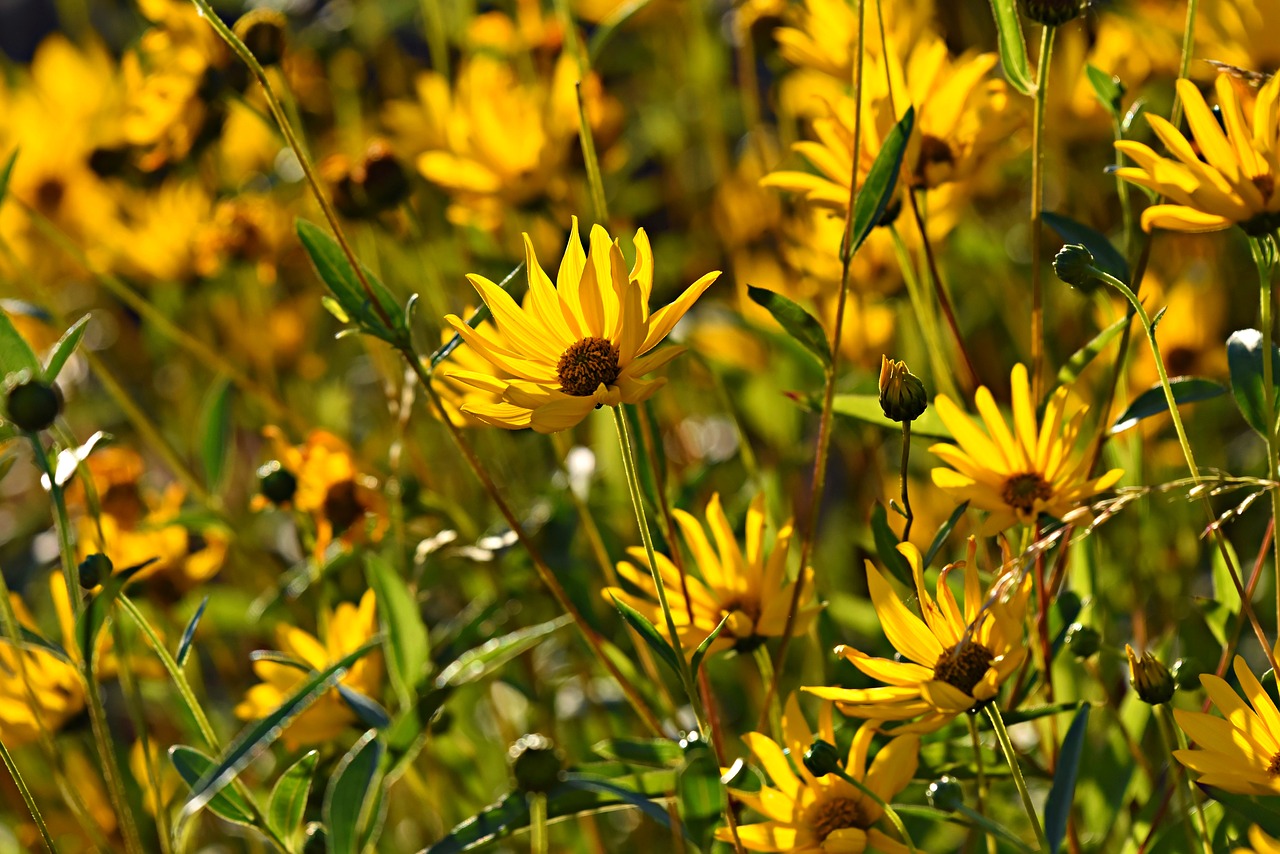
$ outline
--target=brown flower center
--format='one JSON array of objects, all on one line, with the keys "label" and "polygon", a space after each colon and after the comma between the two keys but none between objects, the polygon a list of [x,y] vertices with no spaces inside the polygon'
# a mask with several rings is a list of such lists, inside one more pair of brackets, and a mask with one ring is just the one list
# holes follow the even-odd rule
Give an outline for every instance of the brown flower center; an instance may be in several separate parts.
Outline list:
[{"label": "brown flower center", "polygon": [[60,206],[66,191],[65,184],[59,178],[47,177],[37,185],[35,192],[36,207],[42,212],[48,214],[56,213]]},{"label": "brown flower center", "polygon": [[600,337],[589,337],[573,343],[562,355],[557,365],[557,372],[562,392],[575,396],[592,396],[601,384],[608,386],[615,382],[620,372],[619,359],[619,348],[608,340]]},{"label": "brown flower center", "polygon": [[1036,500],[1046,500],[1052,497],[1053,491],[1049,484],[1037,473],[1023,473],[1010,476],[1006,481],[1001,494],[1004,502],[1008,505],[1024,513],[1031,513],[1034,509]]},{"label": "brown flower center", "polygon": [[1265,200],[1269,200],[1275,190],[1276,186],[1275,176],[1269,173],[1264,173],[1252,178],[1252,182],[1259,190],[1262,194]]},{"label": "brown flower center", "polygon": [[820,801],[812,807],[807,817],[807,822],[819,841],[825,841],[828,836],[836,830],[850,828],[866,828],[869,824],[856,802],[848,798],[833,798]]},{"label": "brown flower center", "polygon": [[971,641],[963,641],[947,649],[940,655],[934,667],[934,679],[944,682],[958,689],[967,695],[973,696],[973,690],[986,674],[995,657],[992,651],[984,645]]},{"label": "brown flower center", "polygon": [[324,517],[331,523],[335,536],[344,532],[366,511],[359,499],[355,482],[350,479],[332,485],[326,493],[323,506]]},{"label": "brown flower center", "polygon": [[916,183],[923,186],[934,187],[950,180],[956,161],[956,153],[950,143],[936,136],[925,134],[921,138],[920,151],[916,169]]},{"label": "brown flower center", "polygon": [[1280,776],[1280,753],[1273,756],[1267,768],[1267,773],[1274,777]]}]

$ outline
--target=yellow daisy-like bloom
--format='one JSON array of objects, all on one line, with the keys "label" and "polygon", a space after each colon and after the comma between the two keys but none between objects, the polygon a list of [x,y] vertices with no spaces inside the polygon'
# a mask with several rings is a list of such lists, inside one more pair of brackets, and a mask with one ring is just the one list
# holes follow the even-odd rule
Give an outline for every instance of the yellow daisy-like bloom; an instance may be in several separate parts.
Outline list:
[{"label": "yellow daisy-like bloom", "polygon": [[1068,417],[1068,390],[1060,387],[1049,399],[1039,432],[1026,367],[1018,363],[1011,373],[1013,422],[1015,428],[1011,432],[987,387],[979,387],[974,400],[986,430],[979,427],[945,395],[937,396],[935,409],[958,444],[934,444],[929,451],[953,467],[932,469],[933,483],[959,501],[969,501],[974,509],[986,510],[991,514],[982,528],[983,535],[998,533],[1016,522],[1032,526],[1042,512],[1061,519],[1081,502],[1117,483],[1124,471],[1116,468],[1097,478],[1089,479],[1087,454],[1076,443],[1087,408],[1080,407]]},{"label": "yellow daisy-like bloom", "polygon": [[1259,826],[1253,826],[1248,830],[1249,848],[1234,848],[1232,854],[1280,854],[1280,841],[1269,836]]},{"label": "yellow daisy-like bloom", "polygon": [[[277,626],[277,646],[286,656],[319,671],[338,661],[358,648],[378,632],[375,596],[371,589],[365,593],[358,604],[342,603],[329,614],[327,634],[324,643],[308,632],[290,625]],[[357,721],[357,716],[335,688],[329,690],[289,724],[282,736],[286,749],[294,750],[301,746],[323,743],[339,736],[345,728]],[[263,718],[275,711],[309,676],[307,672],[280,662],[261,660],[253,663],[253,670],[262,682],[250,688],[235,709],[237,717],[247,720]],[[343,686],[372,699],[377,699],[382,684],[383,666],[381,651],[373,650],[355,662],[340,681]]]},{"label": "yellow daisy-like bloom", "polygon": [[472,274],[467,277],[492,312],[497,334],[469,327],[462,318],[452,314],[445,318],[471,348],[493,366],[494,371],[447,370],[447,376],[479,389],[501,395],[501,404],[464,403],[461,410],[491,425],[512,429],[531,427],[542,434],[568,429],[582,421],[595,407],[645,401],[665,384],[665,378],[641,379],[678,356],[683,347],[653,351],[720,273],[710,272],[688,287],[675,302],[651,314],[648,306],[653,284],[654,256],[643,228],[635,235],[636,263],[628,274],[619,244],[598,224],[591,229],[589,254],[584,253],[575,219],[554,286],[540,265],[527,234],[525,240],[528,295],[523,309],[507,292],[483,276]]},{"label": "yellow daisy-like bloom", "polygon": [[1145,144],[1130,140],[1117,141],[1114,146],[1138,164],[1116,170],[1117,176],[1167,197],[1171,202],[1150,206],[1142,213],[1142,227],[1148,231],[1158,227],[1183,232],[1205,232],[1221,230],[1237,224],[1250,236],[1268,234],[1280,225],[1280,76],[1273,77],[1257,94],[1251,122],[1246,118],[1229,75],[1219,75],[1215,84],[1222,120],[1221,125],[1192,81],[1181,79],[1176,85],[1198,151],[1177,128],[1161,117],[1147,113],[1148,124],[1177,160],[1161,157]]},{"label": "yellow daisy-like bloom", "polygon": [[[786,582],[787,560],[793,529],[790,519],[778,530],[771,551],[765,548],[765,510],[763,492],[754,498],[747,513],[745,553],[740,549],[732,526],[724,513],[718,493],[707,504],[705,516],[713,538],[709,540],[701,522],[680,508],[672,511],[701,579],[689,575],[682,581],[678,567],[664,554],[655,555],[681,645],[690,655],[727,615],[728,621],[709,651],[737,648],[746,652],[769,638],[783,634],[796,582]],[[643,548],[633,547],[627,551],[636,564],[624,561],[616,565],[620,576],[647,594],[641,598],[615,588],[604,589],[605,599],[617,598],[644,614],[665,633],[666,629]],[[809,596],[798,613],[793,633],[803,634],[822,607],[813,603],[812,568],[805,568],[802,579]]]},{"label": "yellow daisy-like bloom", "polygon": [[[38,738],[42,727],[49,732],[55,732],[84,709],[86,697],[84,682],[77,662],[66,660],[42,649],[31,647],[16,651],[6,637],[0,637],[0,728],[6,746],[11,749],[33,742]],[[17,595],[11,593],[10,598],[20,624],[34,630],[36,626],[30,613]],[[54,579],[56,583],[63,583],[60,575]]]},{"label": "yellow daisy-like bloom", "polygon": [[[841,711],[852,717],[882,721],[916,721],[898,728],[898,732],[932,732],[956,717],[995,698],[1004,682],[1018,669],[1027,653],[1023,627],[1032,583],[1029,576],[984,607],[989,590],[984,592],[973,560],[945,567],[939,576],[936,601],[926,588],[920,552],[912,544],[900,544],[898,550],[910,563],[923,619],[912,613],[871,561],[866,562],[870,596],[887,638],[906,660],[875,658],[845,645],[835,651],[867,675],[886,684],[882,687],[855,689],[808,687],[801,689],[837,704]],[[963,614],[945,580],[950,570],[963,567],[965,608]]]},{"label": "yellow daisy-like bloom", "polygon": [[[875,827],[884,810],[857,787],[833,773],[815,778],[800,760],[815,738],[803,716],[794,694],[788,700],[783,718],[784,746],[761,733],[748,733],[743,739],[773,784],[753,793],[734,791],[734,796],[750,808],[770,819],[765,822],[738,826],[737,837],[747,850],[771,852],[835,852],[855,854],[870,850],[887,854],[905,854],[909,849]],[[920,741],[917,735],[896,736],[878,752],[868,769],[867,757],[875,732],[875,724],[866,724],[855,733],[843,770],[850,777],[859,781],[887,803],[907,786],[917,770]],[[830,744],[836,743],[829,706],[820,719],[819,736]],[[727,827],[716,831],[719,840],[732,843],[734,837]]]},{"label": "yellow daisy-like bloom", "polygon": [[1280,711],[1241,657],[1234,658],[1234,668],[1243,696],[1237,694],[1224,679],[1212,674],[1202,674],[1200,680],[1210,700],[1226,718],[1221,718],[1205,713],[1174,709],[1173,714],[1177,723],[1200,749],[1175,750],[1173,754],[1181,763],[1199,774],[1199,783],[1235,793],[1250,795],[1280,795]]}]

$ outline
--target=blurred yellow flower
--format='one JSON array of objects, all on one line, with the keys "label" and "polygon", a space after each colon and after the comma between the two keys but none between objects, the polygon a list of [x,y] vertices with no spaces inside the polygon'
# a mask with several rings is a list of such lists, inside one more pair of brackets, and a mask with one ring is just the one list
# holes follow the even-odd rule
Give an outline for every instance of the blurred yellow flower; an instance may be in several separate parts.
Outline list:
[{"label": "blurred yellow flower", "polygon": [[[277,627],[276,642],[281,653],[313,670],[322,670],[354,651],[378,632],[374,591],[368,590],[357,604],[341,603],[328,615],[325,642],[299,628],[283,624]],[[281,738],[288,750],[329,741],[337,737],[359,718],[334,687],[321,696],[286,727]],[[254,672],[262,681],[249,689],[234,711],[240,719],[260,719],[272,713],[309,677],[306,671],[280,662],[261,660],[253,663]],[[382,684],[383,672],[382,653],[376,649],[355,662],[341,680],[342,686],[376,701]]]},{"label": "blurred yellow flower", "polygon": [[450,370],[445,375],[484,391],[502,395],[502,404],[465,403],[462,410],[489,424],[513,430],[528,427],[546,433],[567,429],[581,422],[595,407],[644,401],[665,384],[665,378],[641,379],[683,352],[679,347],[652,352],[720,273],[708,273],[689,286],[676,301],[650,315],[649,304],[653,283],[653,254],[643,228],[635,235],[636,263],[628,274],[619,244],[598,224],[591,230],[589,255],[583,251],[575,217],[555,285],[542,269],[526,234],[525,243],[529,292],[524,309],[492,281],[473,273],[467,277],[493,313],[497,335],[472,329],[457,315],[446,316],[447,321],[495,370],[485,371]]},{"label": "blurred yellow flower", "polygon": [[1116,468],[1090,480],[1086,449],[1075,447],[1087,408],[1079,407],[1068,417],[1068,388],[1059,388],[1048,401],[1039,431],[1026,368],[1018,363],[1011,373],[1014,432],[1010,431],[989,390],[984,385],[975,393],[975,403],[986,429],[980,428],[944,394],[936,397],[935,409],[958,444],[937,443],[929,451],[954,468],[933,468],[933,483],[959,501],[969,501],[971,507],[991,513],[981,530],[988,536],[1017,523],[1033,526],[1042,512],[1060,519],[1090,497],[1113,486],[1124,473]]},{"label": "blurred yellow flower", "polygon": [[[737,837],[747,850],[769,852],[835,852],[851,854],[873,851],[883,854],[906,854],[910,849],[875,827],[884,810],[856,786],[834,773],[816,778],[800,760],[815,738],[802,714],[794,694],[788,700],[783,718],[784,745],[759,732],[748,733],[743,738],[761,768],[768,774],[771,783],[756,792],[734,791],[734,797],[769,820],[737,826]],[[868,768],[867,761],[876,727],[869,723],[857,729],[842,769],[847,776],[858,781],[886,803],[908,786],[918,767],[920,736],[908,734],[895,737],[879,750]],[[824,709],[817,735],[829,744],[836,744],[829,706]],[[722,843],[734,841],[730,828],[719,828],[715,834]]]},{"label": "blurred yellow flower", "polygon": [[1198,784],[1246,795],[1280,795],[1280,711],[1241,657],[1235,656],[1233,668],[1240,685],[1239,695],[1224,679],[1212,674],[1201,674],[1200,680],[1210,701],[1225,717],[1219,718],[1209,714],[1178,709],[1173,710],[1176,722],[1196,745],[1196,749],[1175,750],[1173,754],[1182,764],[1198,773]]},{"label": "blurred yellow flower", "polygon": [[147,742],[148,749],[144,751],[142,739],[135,740],[129,752],[129,769],[141,789],[144,809],[153,816],[157,814],[157,810],[166,807],[180,790],[181,779],[176,769],[169,759],[165,748],[157,742],[155,734],[151,733]]},{"label": "blurred yellow flower", "polygon": [[[793,528],[789,520],[778,529],[771,550],[765,547],[765,498],[762,492],[753,499],[747,513],[745,554],[739,546],[733,529],[725,515],[718,494],[712,495],[704,513],[713,538],[709,541],[702,524],[694,516],[678,508],[673,513],[700,579],[689,573],[683,580],[678,568],[667,555],[656,554],[675,626],[682,646],[690,655],[726,616],[729,620],[709,651],[733,648],[746,652],[784,631],[796,581],[787,581],[787,561]],[[636,596],[617,588],[605,588],[605,599],[617,598],[644,614],[665,633],[667,629],[658,606],[645,550],[634,546],[627,553],[642,569],[625,560],[617,563],[618,574],[645,594]],[[822,607],[814,603],[813,569],[805,568],[803,578],[807,594],[795,619],[794,634],[803,634]]]},{"label": "blurred yellow flower", "polygon": [[[84,709],[86,700],[85,686],[80,669],[74,658],[65,659],[41,648],[32,646],[16,651],[5,633],[0,633],[0,726],[5,746],[11,749],[33,742],[39,737],[42,728],[50,733],[55,732]],[[16,593],[10,593],[10,600],[20,625],[38,633],[38,628],[30,612]],[[65,585],[59,573],[53,576],[54,585],[62,584],[65,598]],[[67,647],[68,656],[73,656],[77,647]]]},{"label": "blurred yellow flower", "polygon": [[1220,74],[1215,83],[1222,120],[1221,125],[1192,81],[1177,80],[1177,88],[1197,149],[1167,120],[1147,112],[1147,123],[1177,160],[1161,157],[1145,144],[1131,140],[1116,141],[1115,147],[1138,164],[1116,170],[1117,176],[1166,196],[1171,202],[1152,205],[1143,211],[1142,227],[1149,232],[1156,227],[1185,232],[1203,232],[1221,230],[1237,224],[1251,237],[1270,233],[1280,226],[1280,108],[1280,76],[1273,77],[1259,92],[1250,119],[1246,118],[1230,76]]},{"label": "blurred yellow flower", "polygon": [[1259,827],[1255,825],[1248,830],[1249,848],[1234,848],[1232,854],[1280,854],[1280,841],[1268,835]]},{"label": "blurred yellow flower", "polygon": [[[1031,586],[1030,575],[1019,582],[1007,577],[992,586],[1008,585],[988,604],[989,591],[983,591],[974,560],[946,566],[938,577],[936,601],[927,590],[919,551],[912,544],[900,544],[898,550],[910,563],[923,619],[914,615],[871,561],[866,562],[869,593],[886,636],[904,660],[874,658],[849,646],[837,647],[837,653],[884,686],[862,689],[805,686],[802,690],[836,703],[844,714],[873,721],[916,721],[898,728],[898,732],[932,732],[959,715],[994,699],[1005,681],[1018,669],[1027,653],[1023,629]],[[959,566],[964,572],[964,609],[962,613],[947,583],[948,573]]]}]

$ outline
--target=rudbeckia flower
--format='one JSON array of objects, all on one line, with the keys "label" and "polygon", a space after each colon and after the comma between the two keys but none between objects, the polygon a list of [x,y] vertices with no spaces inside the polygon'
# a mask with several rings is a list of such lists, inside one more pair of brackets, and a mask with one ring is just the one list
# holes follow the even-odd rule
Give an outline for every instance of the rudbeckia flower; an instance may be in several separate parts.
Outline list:
[{"label": "rudbeckia flower", "polygon": [[[328,615],[326,636],[324,641],[299,628],[285,624],[277,626],[277,646],[284,655],[314,670],[322,670],[354,651],[378,632],[374,591],[368,590],[358,604],[342,603]],[[357,716],[335,687],[326,692],[288,725],[282,736],[286,749],[294,750],[301,746],[323,743],[339,736],[345,728],[357,721]],[[250,688],[235,709],[236,716],[244,720],[260,719],[274,712],[308,677],[307,671],[278,661],[260,660],[253,663],[253,670],[262,682]],[[355,662],[347,671],[340,684],[366,697],[376,699],[382,685],[383,665],[381,651],[373,650]]]},{"label": "rudbeckia flower", "polygon": [[[875,827],[884,810],[857,787],[833,773],[815,778],[800,760],[815,739],[793,694],[788,700],[783,720],[785,746],[760,733],[748,733],[743,739],[772,783],[753,793],[734,791],[734,797],[756,812],[768,818],[767,822],[738,825],[737,836],[747,850],[773,852],[835,852],[855,854],[870,850],[884,854],[904,854],[910,849]],[[887,803],[907,786],[917,770],[920,741],[917,735],[896,736],[878,752],[868,769],[867,758],[875,732],[874,724],[866,724],[855,733],[843,770],[849,777],[858,780]],[[830,744],[835,742],[829,706],[820,720],[819,735]],[[731,843],[734,837],[727,827],[716,831],[717,839]]]},{"label": "rudbeckia flower", "polygon": [[[788,520],[777,533],[771,550],[765,548],[764,493],[755,496],[747,513],[745,553],[740,549],[734,531],[724,513],[718,493],[709,500],[705,516],[716,547],[708,538],[701,522],[678,507],[673,512],[700,578],[688,574],[682,583],[679,570],[669,557],[660,553],[655,555],[663,580],[672,616],[683,647],[690,655],[727,615],[728,621],[709,651],[717,651],[734,647],[744,651],[755,648],[767,638],[780,636],[784,631],[796,581],[786,582],[786,565],[793,528]],[[624,561],[616,565],[620,576],[646,593],[643,597],[631,595],[617,588],[606,588],[605,599],[616,597],[647,616],[662,631],[666,631],[643,548],[633,547],[627,551],[636,564]],[[797,615],[794,634],[802,634],[822,607],[812,603],[812,568],[805,568],[803,578],[809,597]]]},{"label": "rudbeckia flower", "polygon": [[720,273],[709,273],[690,285],[675,302],[651,314],[649,308],[654,266],[651,247],[643,228],[635,234],[636,263],[628,274],[620,246],[599,224],[591,230],[589,255],[583,252],[575,219],[554,286],[541,267],[527,234],[525,240],[528,293],[523,307],[494,282],[475,274],[467,276],[493,314],[497,334],[471,328],[456,314],[445,319],[477,353],[493,366],[493,371],[449,370],[447,376],[477,388],[502,395],[498,404],[465,403],[461,410],[487,423],[509,429],[532,428],[545,434],[574,427],[598,406],[642,402],[665,384],[665,378],[642,379],[684,351],[682,347],[653,351]]},{"label": "rudbeckia flower", "polygon": [[972,560],[964,564],[964,612],[960,609],[946,581],[948,573],[961,564],[948,565],[940,573],[935,601],[925,584],[920,552],[912,544],[902,544],[897,548],[911,566],[923,619],[911,612],[870,560],[866,564],[870,596],[886,636],[904,660],[874,658],[847,645],[835,651],[867,675],[886,684],[882,687],[851,689],[828,687],[804,687],[805,691],[834,702],[847,716],[880,721],[912,721],[897,732],[932,732],[956,717],[995,698],[1004,682],[1018,669],[1027,653],[1024,626],[1031,583],[1029,576],[987,606],[988,591],[984,591]]},{"label": "rudbeckia flower", "polygon": [[1234,670],[1240,684],[1243,697],[1232,689],[1224,679],[1212,674],[1202,674],[1200,680],[1211,702],[1225,717],[1221,718],[1205,713],[1174,709],[1175,721],[1199,748],[1174,751],[1173,755],[1181,763],[1199,774],[1198,784],[1246,795],[1280,795],[1280,711],[1241,657],[1234,658]]},{"label": "rudbeckia flower", "polygon": [[1205,232],[1221,230],[1237,224],[1250,236],[1266,235],[1280,226],[1280,76],[1273,77],[1258,93],[1250,120],[1246,117],[1229,76],[1219,75],[1215,85],[1222,117],[1221,125],[1192,81],[1181,79],[1176,85],[1197,150],[1179,130],[1161,117],[1148,113],[1146,117],[1152,129],[1176,160],[1161,157],[1145,144],[1130,140],[1117,141],[1114,146],[1138,165],[1116,170],[1117,176],[1167,197],[1171,202],[1150,206],[1142,213],[1142,227],[1148,231],[1158,227],[1183,232]]},{"label": "rudbeckia flower", "polygon": [[1070,417],[1066,416],[1068,389],[1060,387],[1049,399],[1039,432],[1025,365],[1017,364],[1011,374],[1014,429],[1011,433],[988,388],[980,386],[974,399],[986,430],[979,427],[944,394],[936,397],[936,411],[959,444],[934,444],[929,451],[954,467],[932,469],[933,483],[959,501],[969,501],[973,508],[991,512],[982,530],[983,535],[998,533],[1016,522],[1032,526],[1042,512],[1060,519],[1081,502],[1117,483],[1124,471],[1116,468],[1097,478],[1089,479],[1087,454],[1075,445],[1087,409],[1080,407]]}]

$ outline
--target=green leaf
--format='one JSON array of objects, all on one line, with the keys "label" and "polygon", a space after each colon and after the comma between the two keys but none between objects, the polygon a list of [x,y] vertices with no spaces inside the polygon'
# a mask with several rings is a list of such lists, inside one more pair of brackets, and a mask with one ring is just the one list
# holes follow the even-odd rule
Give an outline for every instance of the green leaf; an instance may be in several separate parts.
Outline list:
[{"label": "green leaf", "polygon": [[1065,243],[1083,245],[1094,257],[1095,266],[1123,283],[1128,284],[1130,275],[1128,264],[1124,257],[1113,245],[1107,237],[1096,230],[1065,216],[1051,212],[1043,212],[1042,217],[1044,222],[1052,228]]},{"label": "green leaf", "polygon": [[378,766],[385,748],[377,738],[378,732],[372,729],[362,735],[339,763],[325,795],[322,811],[325,826],[328,832],[327,851],[331,854],[357,854],[361,835],[372,811],[368,808],[371,803]]},{"label": "green leaf", "polygon": [[408,346],[409,340],[403,309],[374,274],[361,264],[361,270],[382,313],[375,307],[338,243],[317,225],[299,218],[296,223],[296,231],[320,278],[330,289],[344,313],[352,319],[363,332],[379,338],[395,346]]},{"label": "green leaf", "polygon": [[1086,74],[1098,100],[1111,116],[1115,122],[1119,123],[1122,119],[1122,99],[1126,90],[1119,77],[1114,76],[1102,71],[1091,64],[1086,64]]},{"label": "green leaf", "polygon": [[[439,363],[445,359],[462,344],[462,337],[456,333],[429,357],[429,371],[433,372]],[[488,306],[482,303],[480,307],[466,320],[467,325],[473,329],[477,327],[491,316]],[[505,277],[498,284],[501,289],[508,290],[511,283],[524,269],[524,262],[521,262]]]},{"label": "green leaf", "polygon": [[232,413],[231,408],[232,386],[227,378],[223,377],[214,383],[205,396],[201,409],[198,431],[200,438],[200,457],[207,486],[212,494],[219,494],[224,479],[226,463],[233,441]]},{"label": "green leaf", "polygon": [[211,597],[206,595],[189,621],[182,634],[175,658],[176,663],[180,667],[184,664],[191,650],[195,632]]},{"label": "green leaf", "polygon": [[601,20],[589,39],[588,52],[590,62],[593,66],[600,56],[603,49],[608,43],[616,31],[636,14],[647,6],[651,0],[632,0],[618,6]]},{"label": "green leaf", "polygon": [[882,146],[867,174],[865,181],[858,191],[853,212],[852,240],[849,251],[851,255],[857,251],[875,226],[880,223],[898,188],[898,177],[903,158],[913,130],[915,114],[914,107],[908,107],[905,113],[886,137]]},{"label": "green leaf", "polygon": [[664,828],[670,828],[670,817],[666,809],[644,796],[607,780],[580,773],[567,773],[562,784],[564,788],[590,791],[615,796],[619,802],[635,807]]},{"label": "green leaf", "polygon": [[923,558],[923,567],[927,569],[943,546],[946,540],[969,506],[969,502],[965,501],[955,508],[950,517],[941,525]]},{"label": "green leaf", "polygon": [[[1169,411],[1163,388],[1158,384],[1140,395],[1121,415],[1111,427],[1110,434],[1115,435],[1135,426],[1140,420]],[[1194,377],[1182,377],[1170,379],[1170,387],[1175,403],[1180,406],[1217,397],[1226,392],[1226,387],[1207,379]]]},{"label": "green leaf", "polygon": [[113,572],[107,579],[102,579],[100,589],[91,599],[77,620],[76,627],[76,636],[80,646],[82,661],[92,663],[98,634],[105,622],[115,601],[127,583],[141,570],[155,562],[159,558],[151,558],[144,562]]},{"label": "green leaf", "polygon": [[[1110,324],[1070,357],[1057,374],[1058,385],[1065,386],[1075,382],[1084,370],[1110,342],[1120,335],[1132,319],[1126,316]],[[1047,393],[1053,394],[1052,390]]]},{"label": "green leaf", "polygon": [[887,514],[883,504],[876,502],[871,514],[872,532],[880,562],[895,578],[909,589],[914,590],[914,581],[909,561],[896,549],[900,541],[888,525]]},{"label": "green leaf", "polygon": [[16,147],[6,161],[0,171],[0,204],[2,204],[7,195],[8,186],[19,152]]},{"label": "green leaf", "polygon": [[1078,700],[1025,709],[1013,710],[1002,713],[1006,725],[1011,726],[1017,723],[1022,723],[1053,715],[1076,711],[1082,707],[1083,701]]},{"label": "green leaf", "polygon": [[683,759],[683,750],[676,742],[668,739],[641,739],[617,738],[599,742],[592,747],[593,752],[602,757],[623,762],[662,767],[667,767],[679,764]]},{"label": "green leaf", "polygon": [[419,685],[425,677],[429,658],[428,635],[413,592],[388,561],[371,552],[366,555],[366,575],[377,599],[378,615],[386,637],[386,659],[391,682],[403,707],[411,703]]},{"label": "green leaf", "polygon": [[[193,787],[215,765],[212,759],[197,749],[184,745],[175,745],[169,749],[169,759],[188,786]],[[253,808],[243,795],[233,789],[227,789],[217,793],[208,803],[208,808],[219,817],[238,824],[254,826]]]},{"label": "green leaf", "polygon": [[711,750],[704,745],[687,748],[685,764],[677,773],[676,790],[679,814],[687,832],[698,846],[708,851],[714,829],[721,821],[723,802],[720,769]]},{"label": "green leaf", "polygon": [[[838,415],[875,424],[898,433],[901,433],[902,425],[886,417],[881,409],[878,394],[836,394],[833,400],[833,412]],[[935,407],[929,407],[912,425],[912,435],[927,438],[952,440],[952,435],[936,412]],[[817,405],[810,403],[807,408],[818,409]]]},{"label": "green leaf", "polygon": [[1016,0],[990,0],[997,29],[999,55],[1005,75],[1013,87],[1023,94],[1029,96],[1033,95],[1037,88],[1032,79]]},{"label": "green leaf", "polygon": [[382,643],[380,637],[374,637],[338,661],[302,681],[292,694],[271,714],[251,724],[242,730],[224,752],[216,767],[209,770],[192,788],[192,794],[181,811],[184,818],[192,815],[208,803],[221,790],[233,781],[243,769],[274,742],[288,725],[329,689],[339,682],[352,664]]},{"label": "green leaf", "polygon": [[46,383],[53,383],[68,360],[78,347],[83,337],[91,316],[87,314],[78,320],[69,328],[64,333],[48,354],[43,372],[43,378]]},{"label": "green leaf", "polygon": [[663,637],[652,623],[632,607],[617,597],[613,597],[613,601],[624,619],[631,628],[635,630],[656,655],[670,668],[671,672],[679,678],[681,674],[681,666],[676,652],[669,642]]},{"label": "green leaf", "polygon": [[299,830],[304,816],[313,776],[319,757],[318,751],[311,750],[300,758],[283,773],[272,788],[268,804],[267,817],[268,825],[279,835],[288,841]]},{"label": "green leaf", "polygon": [[336,687],[340,697],[357,716],[360,722],[365,726],[376,729],[383,729],[389,726],[391,722],[390,716],[380,704],[366,695],[339,683]]},{"label": "green leaf", "polygon": [[721,633],[731,614],[726,614],[718,624],[704,640],[699,645],[692,656],[691,663],[691,672],[695,678],[701,666],[703,660],[712,645]]},{"label": "green leaf", "polygon": [[[1268,420],[1273,426],[1280,409],[1280,392],[1276,393],[1273,402],[1273,412],[1269,420],[1265,413],[1264,367],[1262,355],[1263,336],[1257,329],[1246,329],[1233,332],[1227,342],[1227,352],[1232,392],[1239,408],[1247,423],[1256,431],[1265,438],[1268,432]],[[1272,380],[1280,383],[1280,347],[1272,344]]]},{"label": "green leaf", "polygon": [[26,341],[18,332],[6,311],[0,308],[0,377],[26,370],[32,378],[43,376],[43,371],[36,355]]},{"label": "green leaf", "polygon": [[825,331],[819,321],[811,315],[801,306],[783,295],[761,288],[748,285],[748,294],[752,300],[766,309],[788,334],[816,358],[823,367],[829,369],[831,365],[831,348]]},{"label": "green leaf", "polygon": [[1270,835],[1280,837],[1280,806],[1274,803],[1275,799],[1270,797],[1264,798],[1253,797],[1225,792],[1217,787],[1200,787],[1212,798],[1246,819],[1249,823],[1257,825]]},{"label": "green leaf", "polygon": [[568,615],[493,639],[476,648],[463,653],[439,674],[435,683],[437,688],[454,687],[475,682],[489,675],[511,660],[538,645],[549,635],[570,623]]},{"label": "green leaf", "polygon": [[1091,706],[1085,703],[1077,712],[1064,738],[1052,784],[1045,807],[1044,828],[1052,854],[1057,854],[1065,834],[1074,796],[1081,758],[1084,750],[1086,729]]}]

